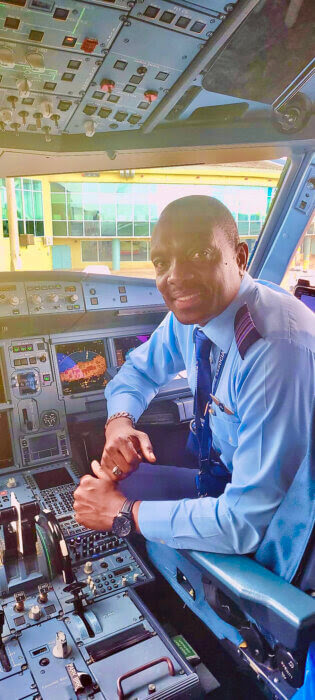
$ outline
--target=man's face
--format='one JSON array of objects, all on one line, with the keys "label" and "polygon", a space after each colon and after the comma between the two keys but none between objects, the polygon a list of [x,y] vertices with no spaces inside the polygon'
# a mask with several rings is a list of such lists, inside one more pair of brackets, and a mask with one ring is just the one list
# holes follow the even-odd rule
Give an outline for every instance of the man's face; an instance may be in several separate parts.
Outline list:
[{"label": "man's face", "polygon": [[204,325],[209,320],[220,314],[230,303],[238,292],[241,280],[240,271],[245,269],[247,257],[247,244],[240,244],[236,251],[221,228],[215,225],[211,230],[208,216],[202,214],[192,215],[188,212],[184,215],[163,215],[155,228],[152,240],[151,258],[155,267],[157,287],[163,296],[166,304],[182,324],[195,324]]}]

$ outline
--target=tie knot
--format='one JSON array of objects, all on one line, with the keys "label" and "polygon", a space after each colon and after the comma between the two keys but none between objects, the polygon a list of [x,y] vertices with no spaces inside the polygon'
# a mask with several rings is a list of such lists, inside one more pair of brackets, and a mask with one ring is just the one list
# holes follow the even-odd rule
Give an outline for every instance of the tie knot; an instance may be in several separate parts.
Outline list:
[{"label": "tie knot", "polygon": [[196,329],[194,335],[194,339],[196,350],[196,359],[209,359],[209,356],[212,342],[200,329]]}]

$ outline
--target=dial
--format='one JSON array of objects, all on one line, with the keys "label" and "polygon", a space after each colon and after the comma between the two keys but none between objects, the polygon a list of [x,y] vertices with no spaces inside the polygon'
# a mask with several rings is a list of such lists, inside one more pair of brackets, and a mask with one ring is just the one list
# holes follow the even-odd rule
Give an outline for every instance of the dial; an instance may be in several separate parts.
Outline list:
[{"label": "dial", "polygon": [[44,411],[41,416],[41,423],[44,427],[49,428],[55,427],[59,422],[59,417],[58,412],[52,409],[47,409],[49,410]]}]

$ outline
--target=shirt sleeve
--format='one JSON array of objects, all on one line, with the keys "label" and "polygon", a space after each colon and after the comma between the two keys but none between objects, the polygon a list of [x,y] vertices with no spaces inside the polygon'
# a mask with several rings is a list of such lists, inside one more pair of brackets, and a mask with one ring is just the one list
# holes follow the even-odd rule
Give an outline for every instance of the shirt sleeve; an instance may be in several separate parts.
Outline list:
[{"label": "shirt sleeve", "polygon": [[137,420],[157,393],[160,387],[172,379],[180,371],[184,369],[184,361],[178,345],[173,316],[170,312],[154,332],[148,341],[131,352],[126,361],[112,381],[106,386],[105,393],[107,404],[108,416],[123,410],[129,412]]},{"label": "shirt sleeve", "polygon": [[172,547],[222,553],[245,554],[256,550],[273,515],[290,485],[307,449],[314,389],[314,357],[311,351],[288,341],[281,340],[271,344],[260,340],[248,351],[234,378],[239,420],[237,446],[234,453],[232,480],[219,498],[186,499],[178,501],[142,502],[139,509],[139,526],[142,533],[149,540],[163,542]]}]

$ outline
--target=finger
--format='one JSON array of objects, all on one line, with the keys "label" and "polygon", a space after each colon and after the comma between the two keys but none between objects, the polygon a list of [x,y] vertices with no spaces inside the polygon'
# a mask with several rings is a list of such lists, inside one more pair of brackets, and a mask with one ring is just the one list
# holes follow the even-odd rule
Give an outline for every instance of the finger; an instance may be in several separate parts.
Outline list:
[{"label": "finger", "polygon": [[153,463],[157,460],[156,459],[151,442],[150,442],[149,438],[145,433],[139,432],[137,437],[139,441],[142,453],[144,458],[148,460],[149,462]]},{"label": "finger", "polygon": [[140,462],[143,458],[142,453],[139,447],[138,442],[135,445],[131,436],[127,441],[122,443],[120,448],[122,456],[124,457],[126,463],[129,467],[129,471],[137,468]]},{"label": "finger", "polygon": [[107,476],[104,469],[102,468],[100,463],[96,460],[93,460],[91,464],[91,468],[95,476],[99,479],[103,479],[107,477]]},{"label": "finger", "polygon": [[132,471],[132,467],[128,463],[123,455],[121,451],[121,446],[120,449],[111,448],[110,455],[106,462],[106,471],[114,481],[117,481],[117,477],[113,472],[114,467],[118,467],[122,474],[118,476],[118,480],[127,476],[130,471]]}]

